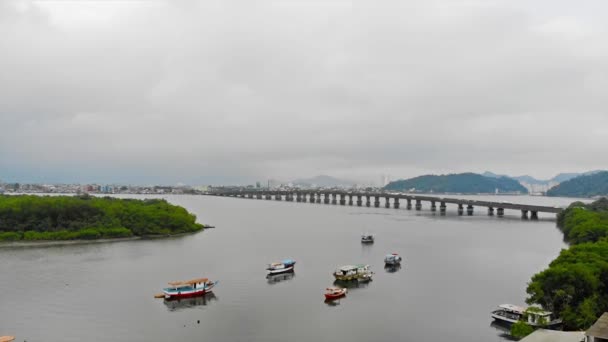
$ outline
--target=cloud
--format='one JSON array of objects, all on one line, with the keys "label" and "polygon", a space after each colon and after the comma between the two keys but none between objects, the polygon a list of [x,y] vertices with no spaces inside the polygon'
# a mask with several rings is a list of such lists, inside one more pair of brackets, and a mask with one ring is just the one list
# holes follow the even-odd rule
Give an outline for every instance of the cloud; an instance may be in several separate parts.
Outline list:
[{"label": "cloud", "polygon": [[5,1],[0,3],[0,31],[11,33],[0,35],[0,126],[0,178],[53,181],[247,183],[268,178],[289,179],[323,173],[363,180],[375,179],[388,172],[395,178],[430,173],[492,170],[499,173],[530,174],[545,178],[559,172],[603,168],[597,156],[608,147],[604,138],[608,125],[606,89],[608,65],[605,24],[599,15],[607,6],[600,1],[589,2],[592,11],[584,11],[566,2],[541,1],[545,6],[525,1],[410,1],[260,1]]}]

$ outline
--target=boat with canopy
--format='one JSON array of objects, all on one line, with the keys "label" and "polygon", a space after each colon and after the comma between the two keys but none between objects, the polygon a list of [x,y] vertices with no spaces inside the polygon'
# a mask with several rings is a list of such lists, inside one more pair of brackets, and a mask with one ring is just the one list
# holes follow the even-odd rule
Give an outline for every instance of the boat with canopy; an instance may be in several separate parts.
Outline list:
[{"label": "boat with canopy", "polygon": [[181,281],[169,282],[169,287],[163,289],[163,292],[165,299],[173,299],[193,297],[203,295],[212,291],[213,287],[218,284],[218,281],[211,281],[207,278],[197,278],[191,280],[185,281]]}]

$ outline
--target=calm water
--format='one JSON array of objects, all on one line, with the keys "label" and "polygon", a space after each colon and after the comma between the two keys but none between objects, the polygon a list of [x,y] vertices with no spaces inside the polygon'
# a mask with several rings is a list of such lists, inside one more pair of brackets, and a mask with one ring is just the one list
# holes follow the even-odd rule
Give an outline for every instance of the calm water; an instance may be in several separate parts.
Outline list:
[{"label": "calm water", "polygon": [[[492,326],[489,312],[499,303],[524,304],[526,284],[532,275],[545,267],[565,246],[553,220],[541,215],[541,221],[521,221],[518,212],[506,211],[506,218],[487,217],[481,207],[473,217],[455,215],[455,206],[448,206],[448,215],[443,217],[424,211],[347,207],[316,204],[194,196],[165,196],[170,202],[184,206],[198,216],[200,221],[218,226],[195,235],[171,239],[33,248],[0,248],[0,335],[9,334],[29,342],[132,341],[433,341],[503,341],[502,331]],[[340,264],[368,263],[377,274],[368,286],[351,289],[346,298],[329,305],[324,302],[323,290],[333,283],[332,271]],[[200,299],[169,302],[152,298],[168,281],[189,279],[200,276],[221,280],[213,295]],[[298,260],[295,276],[265,279],[265,264],[286,257]],[[403,267],[395,272],[386,272],[383,266],[383,255],[398,251],[405,259]],[[564,205],[573,200],[501,196],[504,201]],[[377,234],[376,244],[363,247],[358,240],[364,230]]]}]

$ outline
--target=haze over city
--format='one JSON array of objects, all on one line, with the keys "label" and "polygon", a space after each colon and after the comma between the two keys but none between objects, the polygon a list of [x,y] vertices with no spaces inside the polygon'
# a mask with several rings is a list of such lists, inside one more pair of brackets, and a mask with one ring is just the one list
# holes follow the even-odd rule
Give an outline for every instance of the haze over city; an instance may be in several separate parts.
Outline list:
[{"label": "haze over city", "polygon": [[361,1],[13,1],[0,1],[0,93],[0,180],[19,182],[105,182],[130,183],[249,184],[271,178],[287,180],[323,174],[364,182],[377,182],[388,173],[393,179],[435,173],[491,171],[511,175],[529,174],[546,180],[561,172],[578,172],[606,168],[601,156],[608,146],[608,100],[604,94],[608,85],[607,4],[602,1],[462,1],[365,2]]}]

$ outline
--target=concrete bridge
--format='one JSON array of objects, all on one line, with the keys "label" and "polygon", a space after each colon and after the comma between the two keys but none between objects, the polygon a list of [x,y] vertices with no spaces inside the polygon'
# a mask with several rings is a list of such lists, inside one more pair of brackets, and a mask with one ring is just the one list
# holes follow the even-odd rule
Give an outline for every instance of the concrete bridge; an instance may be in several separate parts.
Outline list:
[{"label": "concrete bridge", "polygon": [[447,209],[447,204],[453,204],[457,206],[458,215],[473,215],[475,207],[486,207],[488,215],[504,216],[505,209],[520,211],[522,219],[538,219],[538,212],[557,214],[564,209],[557,207],[532,205],[493,201],[484,201],[433,196],[380,192],[325,190],[267,190],[245,189],[217,189],[208,192],[207,195],[235,197],[240,197],[244,198],[302,202],[357,206],[394,208],[398,209],[403,203],[408,210],[422,210],[424,202],[433,212],[438,210],[444,216]]}]

